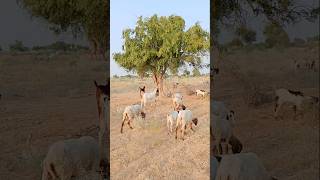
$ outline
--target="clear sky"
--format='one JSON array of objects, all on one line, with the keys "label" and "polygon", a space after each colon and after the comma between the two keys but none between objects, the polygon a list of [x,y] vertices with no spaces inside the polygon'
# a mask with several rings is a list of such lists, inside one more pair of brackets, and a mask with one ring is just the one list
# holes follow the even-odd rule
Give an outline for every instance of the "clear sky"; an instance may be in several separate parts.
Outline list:
[{"label": "clear sky", "polygon": [[134,28],[137,20],[139,16],[149,17],[155,14],[161,16],[178,15],[184,18],[186,25],[186,29],[197,22],[207,31],[210,32],[210,7],[209,0],[200,0],[196,1],[192,0],[134,0],[111,0],[110,9],[110,46],[111,60],[110,65],[111,71],[111,75],[117,74],[118,75],[124,75],[128,73],[116,64],[111,55],[115,52],[120,52],[122,49],[123,40],[122,42],[122,31],[127,28]]}]

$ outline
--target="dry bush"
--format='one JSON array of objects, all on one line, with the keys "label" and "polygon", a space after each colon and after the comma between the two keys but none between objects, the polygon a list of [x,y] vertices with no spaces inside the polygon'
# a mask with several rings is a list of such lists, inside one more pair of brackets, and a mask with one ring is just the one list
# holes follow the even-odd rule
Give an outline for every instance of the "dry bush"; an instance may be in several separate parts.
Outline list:
[{"label": "dry bush", "polygon": [[272,102],[272,99],[273,101],[272,95],[269,94],[258,85],[254,83],[250,84],[248,82],[246,90],[244,92],[244,97],[243,95],[246,104],[249,106],[257,107],[258,106],[263,105],[263,104]]}]

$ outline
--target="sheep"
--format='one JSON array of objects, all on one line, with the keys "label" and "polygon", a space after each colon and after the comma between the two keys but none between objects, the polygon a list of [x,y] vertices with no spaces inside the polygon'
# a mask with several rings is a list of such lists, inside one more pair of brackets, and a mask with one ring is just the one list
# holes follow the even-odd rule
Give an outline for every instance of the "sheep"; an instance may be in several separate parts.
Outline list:
[{"label": "sheep", "polygon": [[177,110],[178,107],[183,105],[183,103],[182,98],[177,97],[173,97],[172,100],[173,109],[176,110]]},{"label": "sheep", "polygon": [[231,122],[232,127],[236,126],[235,125],[235,112],[232,110],[228,109],[224,102],[218,101],[212,101],[211,106],[211,110],[213,114],[222,118],[225,118]]},{"label": "sheep", "polygon": [[196,92],[196,94],[197,96],[202,95],[200,96],[204,97],[209,94],[207,93],[209,92],[204,91],[206,90],[201,90],[197,89]]},{"label": "sheep", "polygon": [[266,170],[265,168],[255,153],[241,153],[239,154],[225,155],[220,157],[216,157],[218,162],[219,162],[217,170],[215,179],[218,180],[257,180],[257,179],[262,180],[276,180],[276,178],[271,176]]},{"label": "sheep", "polygon": [[191,124],[195,124],[193,125],[197,126],[198,120],[197,118],[193,118],[192,116],[192,112],[189,110],[181,110],[183,111],[179,111],[176,124],[176,134],[175,138],[177,139],[178,128],[179,130],[179,127],[182,135],[182,140],[184,140],[184,134],[187,127],[188,125],[193,132],[194,130]]},{"label": "sheep", "polygon": [[279,110],[284,103],[288,103],[293,104],[294,115],[294,119],[296,119],[296,111],[299,110],[302,116],[302,105],[306,103],[307,104],[313,104],[311,105],[319,104],[319,98],[317,97],[309,96],[305,96],[302,92],[298,91],[295,91],[287,89],[281,88],[282,89],[277,89],[275,92],[276,95],[275,100],[276,102],[274,108],[274,117],[277,118]]},{"label": "sheep", "polygon": [[[233,129],[231,123],[228,119],[219,116],[213,115],[212,116],[210,124],[210,133],[213,139],[214,150],[215,149],[216,149],[218,154],[224,154],[224,152],[228,153],[228,146],[231,138],[233,134]],[[226,146],[225,147],[223,150],[222,145]],[[221,145],[221,150],[220,148]],[[225,148],[225,152],[224,150]]]},{"label": "sheep", "polygon": [[176,122],[178,115],[179,111],[172,111],[171,113],[167,114],[167,124],[168,134],[171,133],[172,133],[173,129],[173,123]]},{"label": "sheep", "polygon": [[95,170],[99,167],[98,160],[98,144],[94,138],[89,136],[84,136],[77,139],[70,139],[59,141],[51,145],[47,154],[42,164],[43,171],[42,172],[42,180],[60,179],[67,180],[71,180],[71,177],[80,177],[82,173],[87,173]]},{"label": "sheep", "polygon": [[159,95],[159,89],[157,88],[152,92],[146,93],[146,92],[142,95],[141,102],[141,106],[143,109],[146,105],[147,104],[151,102],[154,102],[155,104],[156,100],[156,99]]},{"label": "sheep", "polygon": [[131,126],[131,122],[135,119],[133,118],[140,116],[144,119],[146,115],[143,111],[142,106],[138,104],[133,104],[135,105],[127,106],[125,109],[123,113],[122,123],[121,127],[121,131],[119,132],[123,133],[123,127],[125,122],[127,122],[130,128],[133,129],[132,124]]}]

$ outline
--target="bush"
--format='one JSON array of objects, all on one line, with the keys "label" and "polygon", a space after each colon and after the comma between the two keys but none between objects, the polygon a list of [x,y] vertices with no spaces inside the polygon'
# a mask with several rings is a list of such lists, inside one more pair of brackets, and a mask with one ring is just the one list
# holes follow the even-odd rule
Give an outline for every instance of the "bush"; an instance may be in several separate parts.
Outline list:
[{"label": "bush", "polygon": [[9,46],[10,51],[15,51],[24,52],[29,50],[29,48],[23,45],[22,41],[20,41],[16,40],[15,43]]},{"label": "bush", "polygon": [[266,45],[268,48],[277,47],[288,47],[290,43],[288,35],[284,30],[278,23],[274,22],[271,23],[267,25],[266,26],[263,33],[266,38],[266,42],[265,40]]},{"label": "bush", "polygon": [[306,44],[306,41],[304,39],[298,38],[294,38],[293,43],[294,46],[302,46]]},{"label": "bush", "polygon": [[198,68],[194,68],[192,72],[194,77],[202,76],[201,75],[201,74]]},{"label": "bush", "polygon": [[227,46],[228,48],[243,47],[243,45],[242,41],[238,38],[234,38],[232,41],[227,44]]}]

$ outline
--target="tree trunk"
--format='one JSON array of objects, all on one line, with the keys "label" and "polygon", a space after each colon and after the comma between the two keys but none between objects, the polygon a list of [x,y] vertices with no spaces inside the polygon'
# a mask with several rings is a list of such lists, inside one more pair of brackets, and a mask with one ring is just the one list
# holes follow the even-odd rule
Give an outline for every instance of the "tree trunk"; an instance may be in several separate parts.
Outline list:
[{"label": "tree trunk", "polygon": [[152,79],[153,77],[153,80],[156,85],[156,86],[159,90],[159,95],[161,96],[165,96],[163,85],[164,78],[163,78],[164,76],[160,74],[156,75],[158,74],[153,74]]}]

